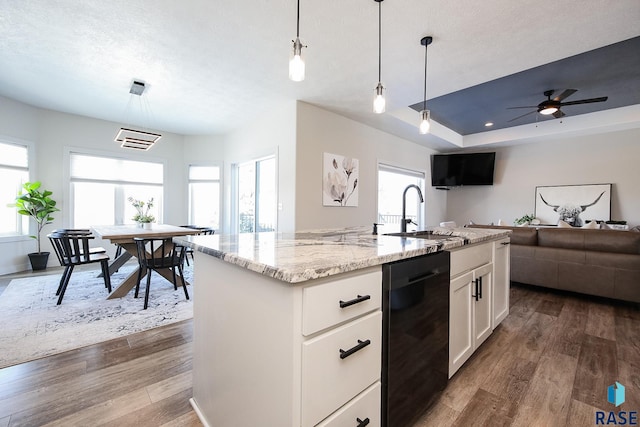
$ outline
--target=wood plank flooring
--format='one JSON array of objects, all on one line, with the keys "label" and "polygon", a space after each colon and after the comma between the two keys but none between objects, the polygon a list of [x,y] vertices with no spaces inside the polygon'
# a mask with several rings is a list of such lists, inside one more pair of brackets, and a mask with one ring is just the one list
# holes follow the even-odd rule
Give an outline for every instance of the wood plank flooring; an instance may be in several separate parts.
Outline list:
[{"label": "wood plank flooring", "polygon": [[[511,290],[511,313],[474,355],[451,380],[440,400],[413,426],[576,426],[595,425],[595,411],[614,409],[606,401],[606,387],[617,380],[627,387],[627,401],[616,410],[640,410],[640,310],[635,306],[570,294],[514,285]],[[191,397],[192,369],[191,351],[193,322],[189,320],[0,370],[0,427],[17,426],[201,426],[187,400]]]}]

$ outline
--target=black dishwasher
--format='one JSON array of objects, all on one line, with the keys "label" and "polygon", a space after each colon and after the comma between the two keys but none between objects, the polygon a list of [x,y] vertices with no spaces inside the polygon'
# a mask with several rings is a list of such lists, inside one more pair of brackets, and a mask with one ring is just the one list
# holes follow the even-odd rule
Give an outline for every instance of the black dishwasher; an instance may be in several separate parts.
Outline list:
[{"label": "black dishwasher", "polygon": [[443,251],[383,265],[383,325],[382,384],[382,425],[388,427],[401,427],[410,426],[433,404],[448,382],[449,334],[449,276],[450,256],[449,252]]}]

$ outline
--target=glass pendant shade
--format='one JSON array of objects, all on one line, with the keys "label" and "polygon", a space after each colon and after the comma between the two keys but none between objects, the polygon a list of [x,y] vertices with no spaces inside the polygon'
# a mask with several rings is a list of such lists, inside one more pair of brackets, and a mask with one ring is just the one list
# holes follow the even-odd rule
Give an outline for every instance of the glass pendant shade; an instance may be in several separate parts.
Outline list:
[{"label": "glass pendant shade", "polygon": [[425,134],[429,133],[430,127],[430,111],[428,110],[421,110],[420,115],[421,119],[419,127],[419,133],[421,134]]},{"label": "glass pendant shade", "polygon": [[379,82],[375,90],[374,94],[373,109],[374,113],[379,114],[384,113],[386,108],[385,89],[383,85]]},{"label": "glass pendant shade", "polygon": [[293,45],[293,54],[290,60],[289,65],[289,77],[291,80],[296,82],[303,81],[305,77],[305,65],[304,61],[301,56],[302,45],[299,38],[296,38]]}]

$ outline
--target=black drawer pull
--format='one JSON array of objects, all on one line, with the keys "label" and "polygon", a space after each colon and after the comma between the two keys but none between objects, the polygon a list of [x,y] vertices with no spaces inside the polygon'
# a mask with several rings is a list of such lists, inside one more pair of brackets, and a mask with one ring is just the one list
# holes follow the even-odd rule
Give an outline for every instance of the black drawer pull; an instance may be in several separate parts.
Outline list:
[{"label": "black drawer pull", "polygon": [[482,285],[483,279],[482,281],[482,277],[483,276],[479,277],[479,288],[478,295],[481,300],[482,298]]},{"label": "black drawer pull", "polygon": [[367,340],[363,341],[359,340],[357,345],[345,351],[346,350],[339,349],[340,353],[340,358],[343,359],[350,356],[351,355],[362,349],[372,343],[371,342],[368,338]]},{"label": "black drawer pull", "polygon": [[501,245],[505,246],[510,244],[510,242],[502,242]]},{"label": "black drawer pull", "polygon": [[340,308],[345,308],[350,306],[370,299],[370,295],[366,295],[360,296],[362,295],[357,295],[357,298],[348,301],[344,301],[340,300],[339,302]]},{"label": "black drawer pull", "polygon": [[356,420],[358,423],[357,427],[364,427],[368,425],[369,425],[370,421],[369,418],[364,418],[366,419],[362,420],[358,418],[356,418]]}]

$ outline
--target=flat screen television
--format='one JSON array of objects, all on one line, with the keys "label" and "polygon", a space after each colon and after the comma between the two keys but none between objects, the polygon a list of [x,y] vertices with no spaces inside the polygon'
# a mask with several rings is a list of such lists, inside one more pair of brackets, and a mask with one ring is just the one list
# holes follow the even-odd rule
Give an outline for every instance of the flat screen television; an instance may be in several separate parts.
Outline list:
[{"label": "flat screen television", "polygon": [[482,153],[446,154],[437,154],[431,156],[431,174],[432,186],[437,187],[449,187],[473,185],[493,185],[495,157],[495,152],[486,152]]}]

